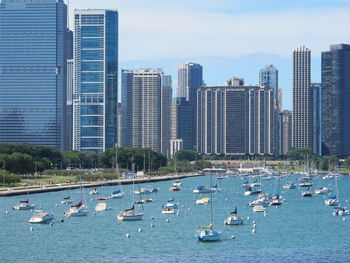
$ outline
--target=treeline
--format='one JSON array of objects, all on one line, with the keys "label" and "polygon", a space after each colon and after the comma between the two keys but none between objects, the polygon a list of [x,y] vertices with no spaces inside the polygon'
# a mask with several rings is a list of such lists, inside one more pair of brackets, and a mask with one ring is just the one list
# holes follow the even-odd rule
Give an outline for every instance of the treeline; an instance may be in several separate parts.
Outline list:
[{"label": "treeline", "polygon": [[[0,146],[0,169],[6,170],[11,173],[20,174],[39,172],[50,169],[66,169],[67,167],[84,169],[99,168],[115,168],[116,161],[115,158],[116,155],[115,148],[107,149],[104,153],[98,154],[94,152],[60,151],[52,147],[46,146],[38,146],[21,143],[2,143]],[[137,170],[158,170],[159,168],[167,165],[167,158],[160,154],[149,149],[131,148],[118,147],[118,163],[120,168],[131,169],[132,162],[134,162]]]}]

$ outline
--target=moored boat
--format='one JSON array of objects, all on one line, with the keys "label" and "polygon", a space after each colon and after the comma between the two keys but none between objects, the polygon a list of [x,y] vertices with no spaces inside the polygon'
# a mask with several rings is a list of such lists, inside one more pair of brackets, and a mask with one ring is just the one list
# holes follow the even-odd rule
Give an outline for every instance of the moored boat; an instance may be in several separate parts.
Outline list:
[{"label": "moored boat", "polygon": [[37,213],[30,218],[29,223],[34,224],[46,223],[50,223],[53,219],[54,218],[53,214],[50,214],[46,212],[40,211],[37,212]]}]

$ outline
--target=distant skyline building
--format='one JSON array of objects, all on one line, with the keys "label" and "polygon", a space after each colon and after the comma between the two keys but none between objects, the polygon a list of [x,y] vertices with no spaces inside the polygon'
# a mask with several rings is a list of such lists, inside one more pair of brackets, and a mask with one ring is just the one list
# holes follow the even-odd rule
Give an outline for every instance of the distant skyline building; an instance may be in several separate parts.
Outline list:
[{"label": "distant skyline building", "polygon": [[293,51],[293,122],[292,147],[295,148],[312,147],[312,100],[310,87],[311,79],[311,52],[307,47],[301,46]]},{"label": "distant skyline building", "polygon": [[201,87],[197,92],[197,97],[198,101],[197,138],[198,152],[202,154],[233,155],[237,155],[241,156],[248,155],[274,155],[274,139],[273,126],[274,102],[273,89],[269,87],[253,86],[228,86]]},{"label": "distant skyline building", "polygon": [[182,139],[182,148],[185,150],[192,150],[193,143],[192,132],[193,128],[192,127],[192,107],[190,103],[185,98],[181,97],[175,97],[172,102],[171,125],[171,139]]},{"label": "distant skyline building", "polygon": [[145,148],[149,148],[160,153],[161,149],[161,78],[163,74],[162,70],[158,68],[143,68],[145,69],[130,70],[122,69],[122,146],[126,147]]},{"label": "distant skyline building", "polygon": [[292,111],[285,110],[281,112],[280,113],[280,139],[281,141],[280,146],[281,148],[280,153],[286,155],[292,147]]},{"label": "distant skyline building", "polygon": [[172,91],[172,80],[171,75],[162,75],[161,78],[161,153],[165,156],[170,156],[170,148],[171,128],[171,113]]},{"label": "distant skyline building", "polygon": [[65,135],[66,145],[67,150],[72,150],[73,144],[73,88],[74,80],[73,76],[74,66],[73,59],[68,59],[67,62],[67,91],[66,108],[66,112],[65,123],[66,121],[65,128]]},{"label": "distant skyline building", "polygon": [[178,84],[177,97],[185,97],[189,101],[192,106],[192,135],[194,146],[193,144],[192,149],[196,149],[196,130],[197,126],[196,122],[197,118],[197,89],[203,85],[203,68],[200,64],[196,63],[189,62],[189,63],[182,64],[178,66]]},{"label": "distant skyline building", "polygon": [[273,145],[277,148],[273,151],[277,154],[278,154],[279,144],[279,114],[280,108],[279,97],[278,76],[278,72],[277,68],[270,64],[269,64],[259,71],[259,84],[260,86],[269,87],[273,89],[274,97],[274,103],[273,129],[275,141]]},{"label": "distant skyline building", "polygon": [[313,153],[318,156],[321,156],[322,150],[322,142],[321,138],[322,134],[322,126],[321,122],[322,114],[322,88],[321,83],[311,83],[312,105],[312,137],[313,141],[312,143]]},{"label": "distant skyline building", "polygon": [[61,0],[33,0],[29,1],[21,0],[0,0],[0,143],[9,142],[51,146],[61,150],[67,149],[65,137],[66,98],[67,72],[67,36],[68,32],[67,25],[67,5]]},{"label": "distant skyline building", "polygon": [[74,78],[73,101],[73,149],[79,151],[94,151],[98,153],[104,152],[105,149],[114,147],[117,140],[117,113],[118,91],[118,13],[116,10],[94,9],[74,10]]},{"label": "distant skyline building", "polygon": [[281,112],[283,108],[283,91],[282,87],[278,87],[278,106],[279,112]]},{"label": "distant skyline building", "polygon": [[350,45],[346,44],[337,44],[335,45],[331,45],[329,51],[322,52],[321,58],[322,60],[321,68],[322,80],[322,155],[336,155],[340,157],[350,156]]}]

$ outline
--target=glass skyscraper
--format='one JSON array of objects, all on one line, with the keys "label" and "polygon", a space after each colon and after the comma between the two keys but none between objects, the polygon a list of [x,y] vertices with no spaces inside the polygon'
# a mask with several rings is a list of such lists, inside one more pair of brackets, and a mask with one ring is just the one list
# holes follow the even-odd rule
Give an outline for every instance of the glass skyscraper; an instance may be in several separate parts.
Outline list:
[{"label": "glass skyscraper", "polygon": [[107,148],[114,147],[117,140],[117,128],[118,62],[118,13],[116,10],[88,9],[90,10],[75,10],[74,15],[75,22],[74,53],[74,77],[73,100],[73,149],[80,151],[89,151],[102,152]]},{"label": "glass skyscraper", "polygon": [[[197,126],[197,89],[203,85],[203,68],[200,64],[194,63],[186,63],[178,66],[178,84],[177,97],[183,97],[187,99],[190,103],[192,107],[192,133],[193,143],[196,144]],[[197,148],[195,144],[191,148],[196,149]]]},{"label": "glass skyscraper", "polygon": [[63,136],[65,129],[64,121],[66,102],[66,63],[67,59],[66,50],[67,19],[67,7],[62,0],[33,0],[29,1],[21,0],[0,0],[0,142],[22,142],[39,145],[47,145],[62,149],[66,148]]}]

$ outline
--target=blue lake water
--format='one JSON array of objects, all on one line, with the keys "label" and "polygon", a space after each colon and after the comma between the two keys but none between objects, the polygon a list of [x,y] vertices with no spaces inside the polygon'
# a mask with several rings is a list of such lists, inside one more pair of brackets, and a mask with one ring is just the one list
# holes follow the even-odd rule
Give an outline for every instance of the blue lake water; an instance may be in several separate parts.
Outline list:
[{"label": "blue lake water", "polygon": [[[244,190],[241,186],[243,180],[239,178],[227,178],[217,182],[223,191],[213,195],[213,213],[214,229],[222,231],[221,241],[212,243],[200,243],[195,240],[194,236],[198,226],[209,224],[210,206],[197,206],[195,200],[209,195],[193,195],[192,190],[197,185],[210,185],[210,176],[182,179],[183,184],[180,192],[169,192],[170,181],[156,183],[152,186],[161,188],[157,194],[145,195],[144,198],[152,198],[155,202],[144,204],[145,215],[143,221],[127,222],[118,222],[117,215],[121,210],[129,208],[132,202],[132,185],[122,186],[127,195],[124,199],[108,200],[106,205],[112,209],[94,215],[94,209],[97,203],[89,193],[90,189],[84,189],[90,211],[87,217],[65,218],[63,214],[70,207],[59,203],[67,194],[77,202],[81,196],[79,190],[66,191],[29,195],[30,203],[35,203],[37,208],[41,206],[44,211],[53,212],[56,220],[64,218],[63,223],[56,223],[51,227],[47,225],[34,225],[31,233],[28,221],[34,212],[28,211],[13,211],[12,207],[25,198],[20,196],[0,198],[0,241],[1,255],[0,262],[215,262],[350,262],[350,216],[346,217],[346,221],[332,215],[332,208],[324,206],[324,196],[309,198],[301,197],[300,189],[290,190],[282,190],[282,185],[288,181],[295,180],[295,176],[280,179],[280,193],[288,203],[278,208],[272,207],[267,208],[267,218],[261,213],[255,213],[247,205],[248,201],[254,200],[257,196],[243,196]],[[350,177],[343,177],[338,179],[339,198],[344,206],[350,206],[345,200],[350,201]],[[238,206],[238,215],[251,218],[239,226],[224,226],[224,220],[234,208]],[[179,204],[180,216],[161,214],[162,206],[172,196]],[[272,194],[277,192],[277,179],[263,181],[263,191]],[[334,179],[314,178],[314,187],[334,185]],[[107,196],[117,187],[99,187],[100,194]],[[252,220],[256,221],[256,233],[252,234]],[[130,233],[130,238],[126,238],[126,233]],[[142,228],[142,232],[138,233],[138,228]],[[230,239],[233,234],[236,239]],[[215,176],[212,177],[215,185]],[[7,209],[9,214],[4,214]]]}]

